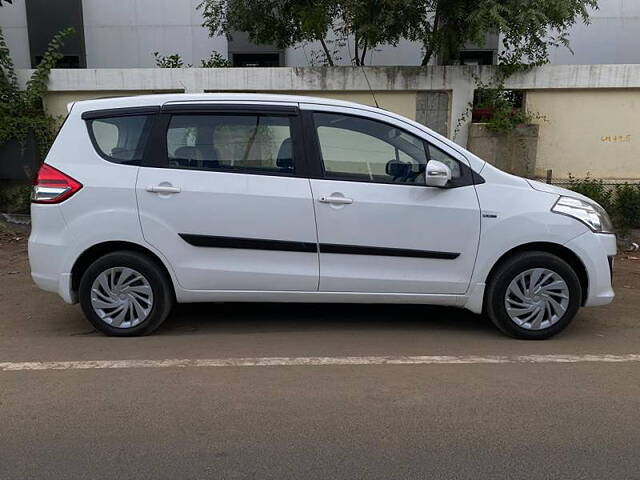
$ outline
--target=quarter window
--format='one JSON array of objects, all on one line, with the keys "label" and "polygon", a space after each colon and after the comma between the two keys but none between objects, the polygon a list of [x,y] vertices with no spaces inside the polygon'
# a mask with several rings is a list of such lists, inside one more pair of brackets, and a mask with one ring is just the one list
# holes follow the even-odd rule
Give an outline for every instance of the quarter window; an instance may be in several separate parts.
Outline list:
[{"label": "quarter window", "polygon": [[99,153],[105,158],[113,162],[125,164],[140,165],[143,155],[145,145],[149,135],[152,122],[150,115],[136,115],[132,116],[125,116],[93,119],[88,121],[89,130],[95,146]]},{"label": "quarter window", "polygon": [[185,114],[172,116],[167,132],[167,150],[169,167],[177,168],[261,172],[293,174],[294,168],[290,118],[286,116],[243,114],[199,114],[193,115]]}]

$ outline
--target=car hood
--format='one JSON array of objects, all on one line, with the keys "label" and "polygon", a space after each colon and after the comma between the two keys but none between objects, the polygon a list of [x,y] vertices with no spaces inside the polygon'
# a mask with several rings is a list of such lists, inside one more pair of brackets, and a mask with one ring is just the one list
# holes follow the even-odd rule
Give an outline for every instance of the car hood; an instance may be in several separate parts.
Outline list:
[{"label": "car hood", "polygon": [[568,189],[556,186],[533,180],[527,179],[526,180],[533,189],[550,194],[567,196],[577,198],[590,203],[596,203],[591,199],[579,193],[572,191]]}]

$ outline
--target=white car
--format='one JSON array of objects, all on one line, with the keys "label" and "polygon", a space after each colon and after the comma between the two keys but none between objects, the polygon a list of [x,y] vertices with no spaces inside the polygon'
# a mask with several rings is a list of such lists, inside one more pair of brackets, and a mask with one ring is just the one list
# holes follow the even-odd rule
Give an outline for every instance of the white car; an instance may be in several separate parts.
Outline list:
[{"label": "white car", "polygon": [[456,306],[487,315],[504,332],[518,338],[537,339],[550,337],[567,327],[581,306],[605,305],[613,301],[612,268],[617,243],[607,214],[598,204],[574,192],[504,173],[421,124],[384,110],[346,102],[311,97],[249,94],[170,94],[94,100],[72,103],[68,116],[34,182],[29,256],[33,279],[41,289],[58,293],[67,303],[80,303],[87,318],[97,329],[109,335],[126,336],[149,334],[167,318],[174,302],[311,302],[404,303]]}]

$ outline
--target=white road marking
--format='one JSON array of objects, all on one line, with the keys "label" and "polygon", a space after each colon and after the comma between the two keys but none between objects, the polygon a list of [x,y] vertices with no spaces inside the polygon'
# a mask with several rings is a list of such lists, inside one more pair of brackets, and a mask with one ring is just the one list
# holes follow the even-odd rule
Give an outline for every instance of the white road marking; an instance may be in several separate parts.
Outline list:
[{"label": "white road marking", "polygon": [[640,362],[640,354],[624,354],[620,355],[600,354],[586,354],[584,355],[531,355],[509,356],[358,356],[332,357],[263,357],[241,358],[199,359],[126,360],[64,361],[38,362],[0,362],[0,371],[76,370],[99,369],[175,368],[198,367],[255,367],[278,366],[346,366],[387,365],[430,365],[481,364],[535,364],[558,363],[619,363]]}]

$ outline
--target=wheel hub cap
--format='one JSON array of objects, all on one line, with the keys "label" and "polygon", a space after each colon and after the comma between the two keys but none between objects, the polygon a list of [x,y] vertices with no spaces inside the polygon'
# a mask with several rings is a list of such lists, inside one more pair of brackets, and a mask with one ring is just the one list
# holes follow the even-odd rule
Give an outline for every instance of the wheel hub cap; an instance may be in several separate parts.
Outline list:
[{"label": "wheel hub cap", "polygon": [[113,327],[120,328],[132,328],[141,323],[148,317],[153,305],[153,292],[147,279],[141,274],[135,270],[127,267],[115,267],[106,270],[96,277],[91,287],[91,305],[96,314],[106,323]]},{"label": "wheel hub cap", "polygon": [[505,305],[507,313],[512,321],[521,327],[530,330],[540,330],[548,328],[558,322],[564,315],[569,303],[569,289],[563,278],[553,271],[543,268],[535,268],[523,272],[514,278],[507,289],[505,297]]}]

